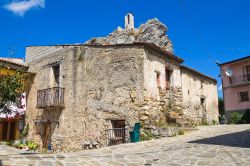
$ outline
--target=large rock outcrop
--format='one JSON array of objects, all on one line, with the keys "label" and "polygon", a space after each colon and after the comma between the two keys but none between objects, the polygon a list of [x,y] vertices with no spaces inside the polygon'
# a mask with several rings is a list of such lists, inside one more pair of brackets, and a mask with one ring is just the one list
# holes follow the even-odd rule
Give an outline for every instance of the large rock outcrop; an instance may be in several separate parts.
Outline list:
[{"label": "large rock outcrop", "polygon": [[139,28],[127,29],[118,28],[117,30],[111,33],[106,37],[101,37],[90,39],[89,41],[85,42],[85,44],[98,45],[106,45],[125,44],[131,44],[135,42],[139,42],[152,43],[158,46],[167,51],[172,52],[173,52],[173,49],[172,44],[170,40],[166,34],[167,30],[167,27],[156,18],[149,20],[144,24],[140,25]]}]

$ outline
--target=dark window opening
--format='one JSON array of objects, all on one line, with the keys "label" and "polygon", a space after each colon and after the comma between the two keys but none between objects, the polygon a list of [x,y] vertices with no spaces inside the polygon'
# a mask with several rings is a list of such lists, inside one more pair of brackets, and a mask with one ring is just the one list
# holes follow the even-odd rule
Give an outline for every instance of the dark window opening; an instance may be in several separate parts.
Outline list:
[{"label": "dark window opening", "polygon": [[170,89],[170,83],[171,71],[170,71],[166,69],[165,72],[166,73],[165,77],[166,89]]},{"label": "dark window opening", "polygon": [[53,68],[54,80],[57,87],[59,87],[60,71],[60,65],[55,65],[57,66],[53,66]]},{"label": "dark window opening", "polygon": [[158,72],[156,72],[157,85],[157,87],[160,87],[160,73]]},{"label": "dark window opening", "polygon": [[112,128],[125,128],[125,120],[111,120]]},{"label": "dark window opening", "polygon": [[130,24],[130,15],[128,15],[128,24]]},{"label": "dark window opening", "polygon": [[200,103],[203,107],[205,103],[205,98],[203,97],[201,98],[200,99]]},{"label": "dark window opening", "polygon": [[244,91],[246,92],[239,92],[239,101],[241,102],[245,102],[249,101],[249,96],[248,91]]}]

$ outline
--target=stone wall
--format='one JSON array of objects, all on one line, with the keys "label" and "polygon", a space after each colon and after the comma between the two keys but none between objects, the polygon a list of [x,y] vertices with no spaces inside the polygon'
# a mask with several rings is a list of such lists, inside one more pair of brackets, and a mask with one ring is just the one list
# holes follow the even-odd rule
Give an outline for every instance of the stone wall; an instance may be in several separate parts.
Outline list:
[{"label": "stone wall", "polygon": [[[143,115],[144,122],[141,118],[141,120],[146,124],[158,126],[156,125],[163,125],[167,122],[181,123],[180,119],[182,115],[182,99],[181,82],[180,67],[179,69],[180,63],[172,59],[171,60],[162,54],[155,50],[151,49],[146,49],[145,53],[144,70],[144,89],[145,87],[144,95],[146,99],[147,103],[147,111],[141,111],[146,112],[148,116]],[[171,71],[170,82],[170,89],[166,89],[166,69]],[[161,84],[157,85],[157,72],[160,77],[160,83]],[[149,123],[150,119],[155,119],[154,122]],[[155,116],[155,117],[149,113],[152,112]],[[176,114],[171,114],[174,112]]]},{"label": "stone wall", "polygon": [[[183,107],[183,113],[184,119],[185,119],[191,124],[195,124],[195,125],[207,122],[210,123],[214,120],[218,123],[218,103],[217,86],[216,82],[210,79],[208,79],[193,72],[189,70],[185,69],[182,68],[182,85]],[[203,105],[201,100],[205,100],[204,101]]]},{"label": "stone wall", "polygon": [[[43,132],[44,128],[43,123],[35,124],[35,119],[39,119],[43,122],[51,121],[51,131],[50,135],[53,149],[58,152],[61,151],[74,151],[81,150],[84,142],[96,142],[102,146],[106,146],[106,141],[105,130],[111,128],[110,120],[125,120],[127,126],[133,127],[135,122],[141,121],[149,126],[153,125],[158,122],[164,120],[164,96],[160,100],[145,96],[147,90],[144,87],[144,65],[146,54],[143,47],[139,46],[112,46],[108,47],[96,46],[68,46],[59,51],[44,55],[38,59],[29,61],[29,71],[36,74],[28,99],[28,110],[27,112],[28,122],[30,126],[29,139],[33,139],[42,145]],[[65,87],[65,107],[61,109],[36,109],[37,90],[49,88],[52,86],[51,80],[53,75],[51,64],[60,63],[60,87]],[[145,120],[146,116],[151,118]]]}]

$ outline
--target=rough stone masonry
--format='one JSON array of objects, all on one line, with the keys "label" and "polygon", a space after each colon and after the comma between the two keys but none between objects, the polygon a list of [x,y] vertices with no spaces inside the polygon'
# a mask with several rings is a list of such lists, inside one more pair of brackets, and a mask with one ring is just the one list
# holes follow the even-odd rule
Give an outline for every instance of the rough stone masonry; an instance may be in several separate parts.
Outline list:
[{"label": "rough stone masonry", "polygon": [[[173,121],[182,125],[187,124],[201,123],[203,121],[210,122],[213,120],[218,121],[218,110],[216,80],[186,67],[182,65],[183,60],[173,54],[172,44],[166,35],[167,27],[156,19],[152,19],[138,28],[126,25],[127,29],[120,28],[106,37],[91,39],[84,44],[76,45],[34,46],[26,47],[26,60],[29,66],[29,72],[36,73],[32,86],[28,94],[27,113],[27,122],[30,127],[28,138],[33,140],[45,148],[50,144],[55,152],[65,151],[77,151],[83,149],[87,143],[98,147],[107,145],[107,136],[106,130],[114,128],[113,121],[124,121],[126,128],[133,127],[135,122],[141,122],[144,126],[149,128],[160,127],[168,122]],[[64,105],[61,107],[54,107],[50,106],[43,109],[37,107],[37,101],[41,100],[37,95],[37,90],[47,90],[55,86],[65,88],[64,95]],[[59,66],[59,72],[55,73],[55,66]],[[133,19],[126,22],[133,25]],[[129,19],[133,18],[131,14]]]}]

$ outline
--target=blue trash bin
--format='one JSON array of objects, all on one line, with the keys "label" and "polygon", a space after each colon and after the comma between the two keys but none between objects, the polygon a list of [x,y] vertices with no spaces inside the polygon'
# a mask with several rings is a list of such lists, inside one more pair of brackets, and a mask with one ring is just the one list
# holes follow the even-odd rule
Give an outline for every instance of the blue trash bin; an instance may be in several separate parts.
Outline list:
[{"label": "blue trash bin", "polygon": [[129,132],[130,136],[130,142],[139,142],[140,140],[140,123],[135,123],[135,124],[133,129],[134,130]]}]

